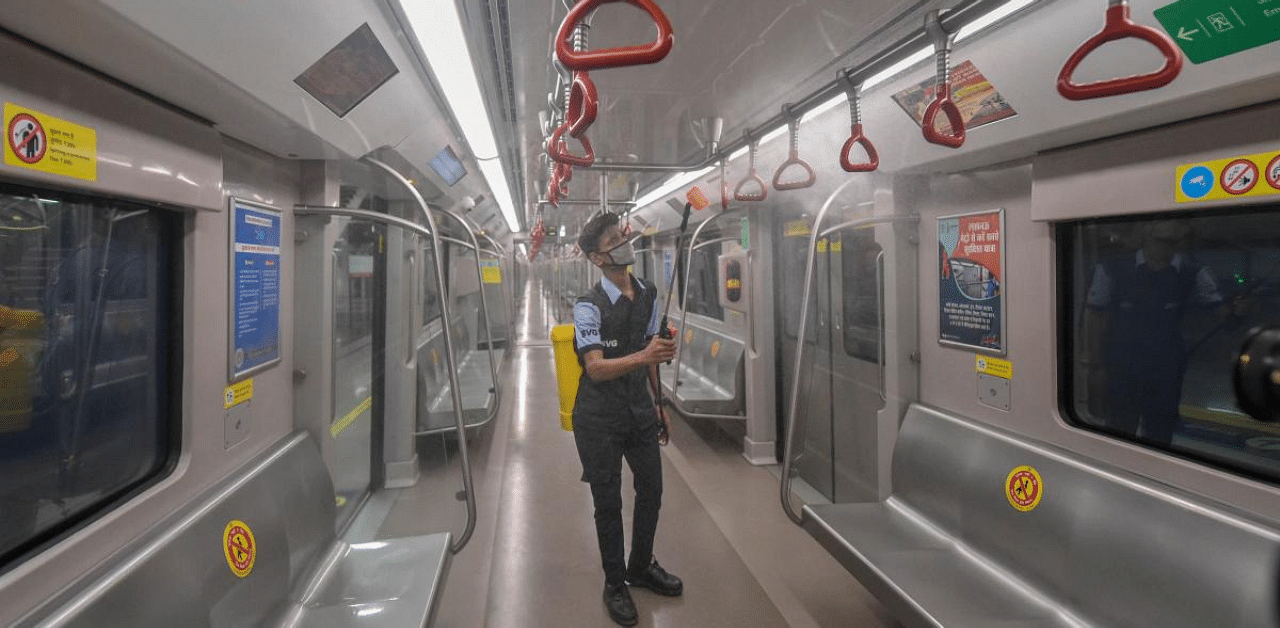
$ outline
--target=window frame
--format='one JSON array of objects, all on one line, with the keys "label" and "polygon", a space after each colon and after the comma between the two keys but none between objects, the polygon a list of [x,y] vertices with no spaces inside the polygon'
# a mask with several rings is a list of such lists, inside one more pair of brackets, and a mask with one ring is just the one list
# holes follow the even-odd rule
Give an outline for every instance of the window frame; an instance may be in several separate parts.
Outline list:
[{"label": "window frame", "polygon": [[184,242],[185,234],[191,232],[192,213],[186,209],[106,195],[35,186],[0,178],[0,195],[31,196],[67,203],[92,206],[94,212],[113,206],[146,211],[157,218],[156,257],[157,278],[156,313],[160,328],[155,331],[156,347],[156,429],[161,431],[156,461],[150,471],[102,496],[78,512],[59,521],[6,551],[0,551],[0,575],[6,574],[128,503],[171,476],[177,468],[181,455],[185,424],[183,405],[185,301],[185,270],[188,263]]}]

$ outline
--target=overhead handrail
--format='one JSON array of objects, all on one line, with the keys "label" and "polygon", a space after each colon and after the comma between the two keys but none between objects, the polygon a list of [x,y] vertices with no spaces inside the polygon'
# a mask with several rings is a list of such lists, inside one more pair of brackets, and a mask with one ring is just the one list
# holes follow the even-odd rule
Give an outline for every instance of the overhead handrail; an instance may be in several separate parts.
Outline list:
[{"label": "overhead handrail", "polygon": [[483,313],[484,323],[490,368],[494,392],[494,403],[485,419],[470,427],[480,427],[487,424],[496,416],[501,403],[503,390],[498,375],[498,369],[493,344],[493,336],[490,321],[491,316],[484,288],[484,275],[480,257],[480,248],[479,241],[475,234],[476,226],[462,216],[442,207],[434,207],[437,211],[451,218],[463,227],[463,231],[469,236],[470,243],[445,237],[440,238],[456,242],[461,245],[472,249],[475,253],[477,278],[479,282],[480,309]]},{"label": "overhead handrail", "polygon": [[[934,99],[926,108],[922,122],[923,135],[927,142],[958,149],[964,142],[966,131],[962,117],[951,97],[950,62],[951,51],[954,43],[955,33],[946,31],[940,23],[938,10],[933,10],[926,15],[925,29],[934,45],[937,68]],[[936,119],[939,112],[945,113],[950,127],[950,133],[939,133],[935,127]]]},{"label": "overhead handrail", "polygon": [[[668,18],[652,0],[582,0],[569,10],[556,35],[556,57],[570,70],[588,70],[649,64],[661,61],[673,48],[674,38],[672,26]],[[581,21],[599,7],[612,2],[626,2],[640,8],[650,16],[658,30],[657,38],[649,44],[628,46],[591,51],[573,49],[572,35]]]},{"label": "overhead handrail", "polygon": [[[742,181],[736,187],[734,193],[735,200],[742,201],[763,201],[767,196],[767,187],[764,181],[758,175],[755,167],[758,149],[758,140],[747,133],[746,141],[749,146],[749,171]],[[756,194],[743,193],[743,187],[752,182],[758,186],[760,191]]]},{"label": "overhead handrail", "polygon": [[[909,33],[866,60],[847,70],[848,78],[841,76],[820,86],[797,101],[793,108],[795,113],[802,115],[817,108],[845,91],[848,79],[859,83],[909,58],[931,41],[922,28]],[[733,139],[720,145],[717,150],[694,161],[686,163],[663,163],[604,161],[593,164],[590,169],[618,172],[678,173],[696,171],[710,166],[748,145],[744,139]],[[1005,4],[1008,0],[965,0],[940,17],[941,24],[950,31],[957,31]],[[779,113],[748,129],[744,135],[761,136],[787,122]]]},{"label": "overhead handrail", "polygon": [[[774,188],[780,191],[800,189],[812,186],[816,181],[816,173],[810,164],[799,157],[798,152],[800,119],[792,110],[792,105],[789,103],[782,106],[783,113],[788,119],[790,142],[789,158],[781,164],[775,173],[772,182]],[[808,174],[805,179],[785,183],[781,181],[782,173],[791,166],[799,166]]]},{"label": "overhead handrail", "polygon": [[[1057,81],[1057,89],[1062,96],[1071,100],[1081,100],[1106,97],[1159,88],[1173,81],[1182,69],[1183,57],[1175,42],[1166,34],[1154,28],[1137,24],[1130,19],[1130,11],[1127,0],[1109,0],[1103,30],[1087,40],[1069,57],[1059,74]],[[1166,58],[1163,67],[1153,73],[1105,80],[1081,85],[1073,82],[1072,75],[1085,57],[1106,43],[1127,38],[1140,39],[1153,45]]]},{"label": "overhead handrail", "polygon": [[[783,464],[780,483],[780,496],[783,508],[788,517],[796,524],[803,524],[802,515],[791,505],[789,485],[792,474],[792,464],[796,427],[799,422],[798,409],[807,322],[813,280],[815,255],[822,222],[833,203],[840,193],[858,179],[850,178],[834,190],[823,203],[817,215],[810,235],[802,295],[799,329],[788,414],[783,418],[787,420]],[[919,216],[885,216],[856,219],[840,225],[846,228],[908,220],[919,221]]]},{"label": "overhead handrail", "polygon": [[[847,172],[870,172],[878,169],[879,161],[878,153],[873,143],[865,136],[861,121],[860,98],[860,86],[852,80],[848,71],[841,71],[841,76],[846,80],[851,122],[851,131],[850,136],[841,148],[840,157],[840,166]],[[855,145],[861,145],[867,154],[867,161],[857,163],[850,161],[850,153]]]},{"label": "overhead handrail", "polygon": [[[450,549],[453,554],[459,553],[469,541],[475,529],[477,516],[476,505],[467,441],[465,421],[462,412],[462,403],[457,361],[451,326],[451,308],[448,298],[441,298],[440,303],[444,336],[446,360],[450,379],[459,449],[462,465],[464,489],[467,511],[467,520],[464,531]],[[438,284],[442,288],[447,285],[443,261],[440,257],[441,247],[438,229],[428,205],[414,186],[396,170],[376,158],[367,155],[361,158],[368,163],[382,170],[406,189],[417,203],[428,225],[433,246],[434,266]]]}]

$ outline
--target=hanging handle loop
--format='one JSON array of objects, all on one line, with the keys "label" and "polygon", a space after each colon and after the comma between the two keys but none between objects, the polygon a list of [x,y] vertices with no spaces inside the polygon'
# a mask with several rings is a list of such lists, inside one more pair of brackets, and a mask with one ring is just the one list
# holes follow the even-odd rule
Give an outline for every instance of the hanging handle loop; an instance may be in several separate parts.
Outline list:
[{"label": "hanging handle loop", "polygon": [[[572,70],[581,71],[656,63],[664,58],[670,51],[675,41],[670,21],[653,0],[582,0],[571,9],[560,26],[556,38],[556,55],[565,66]],[[591,51],[573,51],[572,32],[583,19],[600,6],[613,2],[626,2],[640,8],[650,16],[658,30],[657,38],[649,44],[613,48]]]},{"label": "hanging handle loop", "polygon": [[588,128],[596,119],[598,108],[598,95],[595,85],[586,72],[579,71],[574,73],[570,89],[570,95],[567,107],[566,119],[569,125],[568,132],[573,138],[581,138]]},{"label": "hanging handle loop", "polygon": [[[850,136],[843,145],[840,154],[840,166],[847,172],[870,172],[878,169],[879,161],[878,153],[874,145],[864,134],[861,120],[859,86],[855,84],[847,71],[842,73],[848,84],[848,94],[850,110],[851,126]],[[855,145],[861,145],[869,158],[864,162],[853,163],[850,158],[850,153]]]},{"label": "hanging handle loop", "polygon": [[[1103,30],[1086,41],[1071,55],[1061,70],[1057,80],[1058,91],[1064,97],[1071,100],[1082,100],[1106,97],[1159,88],[1174,80],[1182,69],[1183,58],[1175,42],[1165,34],[1154,28],[1137,24],[1130,19],[1130,10],[1126,0],[1109,0]],[[1085,57],[1106,43],[1127,38],[1141,39],[1155,46],[1165,59],[1165,65],[1154,73],[1118,78],[1080,85],[1072,82],[1072,75]]]},{"label": "hanging handle loop", "polygon": [[[775,172],[772,182],[774,188],[780,191],[808,188],[816,182],[816,174],[811,165],[798,156],[798,148],[799,118],[795,115],[790,104],[785,104],[782,109],[783,114],[788,120],[790,139],[790,150],[788,159],[782,163]],[[791,166],[800,166],[807,174],[806,178],[798,181],[786,182],[781,181],[783,172]]]},{"label": "hanging handle loop", "polygon": [[[957,149],[964,143],[966,131],[962,117],[951,97],[950,70],[950,56],[955,35],[944,30],[940,22],[937,9],[926,14],[925,27],[934,44],[937,64],[937,73],[935,87],[935,97],[925,110],[922,125],[923,136],[928,142]],[[939,112],[945,113],[950,127],[950,133],[939,133],[935,127],[936,119]]]},{"label": "hanging handle loop", "polygon": [[573,166],[588,167],[594,163],[595,155],[589,139],[584,135],[577,138],[581,143],[584,149],[584,155],[573,155],[568,150],[567,143],[562,138],[571,125],[571,121],[567,121],[556,128],[549,141],[548,154],[557,163]]},{"label": "hanging handle loop", "polygon": [[[752,138],[749,131],[743,134],[749,146],[749,172],[736,187],[734,193],[734,199],[740,201],[763,201],[767,196],[767,188],[765,182],[757,174],[755,165],[758,148],[756,140]],[[758,193],[743,193],[743,187],[753,182],[759,187]]]}]

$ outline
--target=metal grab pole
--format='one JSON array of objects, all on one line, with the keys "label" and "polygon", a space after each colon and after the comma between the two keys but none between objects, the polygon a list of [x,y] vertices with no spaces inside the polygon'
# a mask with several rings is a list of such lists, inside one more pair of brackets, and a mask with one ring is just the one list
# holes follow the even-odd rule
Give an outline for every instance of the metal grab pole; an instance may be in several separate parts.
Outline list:
[{"label": "metal grab pole", "polygon": [[470,236],[471,244],[476,256],[476,266],[479,283],[480,306],[483,313],[491,374],[494,390],[494,405],[488,417],[480,425],[486,424],[496,416],[502,397],[501,385],[498,377],[496,360],[494,355],[493,340],[490,318],[484,287],[484,273],[481,265],[479,241],[474,232],[472,225],[461,216],[445,209],[436,207],[436,210],[452,218],[463,226],[465,232]]},{"label": "metal grab pole", "polygon": [[476,506],[467,442],[456,356],[450,324],[451,313],[442,262],[440,258],[441,244],[438,230],[428,204],[408,180],[390,166],[366,154],[362,160],[382,170],[408,190],[419,206],[427,222],[433,244],[433,254],[435,258],[435,272],[442,296],[441,311],[447,362],[449,373],[463,474],[464,490],[467,507],[467,523],[462,535],[449,549],[454,554],[459,553],[466,545],[474,532],[477,517]]},{"label": "metal grab pole", "polygon": [[[710,217],[699,224],[690,240],[688,253],[686,257],[684,279],[681,294],[681,327],[678,339],[684,339],[688,322],[687,303],[687,295],[691,270],[692,254],[695,248],[695,244],[703,228],[712,221],[725,214],[724,210]],[[680,379],[680,368],[682,352],[677,351],[674,367],[675,372],[672,389],[672,398],[676,396]],[[679,256],[679,243],[677,242],[677,256]],[[679,261],[677,257],[677,266]]]}]

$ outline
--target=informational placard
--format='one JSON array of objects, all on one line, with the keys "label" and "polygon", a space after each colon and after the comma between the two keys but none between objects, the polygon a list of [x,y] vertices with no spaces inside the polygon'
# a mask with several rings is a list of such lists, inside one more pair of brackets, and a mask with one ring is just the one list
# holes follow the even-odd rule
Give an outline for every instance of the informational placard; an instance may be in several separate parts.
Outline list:
[{"label": "informational placard", "polygon": [[490,259],[482,259],[480,263],[481,269],[481,277],[484,284],[501,284],[501,269],[500,260],[494,258]]},{"label": "informational placard", "polygon": [[280,358],[281,212],[269,206],[233,198],[230,202],[230,317],[229,380],[233,382],[276,364]]},{"label": "informational placard", "polygon": [[1175,202],[1180,203],[1199,202],[1225,199],[1280,195],[1280,151],[1266,152],[1178,166],[1175,171]]},{"label": "informational placard", "polygon": [[941,344],[969,348],[996,355],[1006,354],[1004,303],[1004,248],[1003,208],[987,211],[938,217],[939,268],[939,340]]},{"label": "informational placard", "polygon": [[1280,0],[1179,0],[1154,10],[1154,15],[1192,63],[1198,64],[1275,42],[1280,40]]},{"label": "informational placard", "polygon": [[4,156],[5,164],[58,175],[92,181],[97,180],[97,138],[95,129],[64,120],[30,109],[6,102],[4,106],[4,126],[6,133]]},{"label": "informational placard", "polygon": [[[951,98],[960,113],[966,129],[971,129],[1016,115],[1016,111],[1011,106],[971,61],[965,61],[951,70]],[[928,105],[935,99],[936,79],[932,77],[894,95],[893,98],[917,124],[921,124]],[[937,118],[935,128],[946,135],[952,132],[944,114]]]}]

